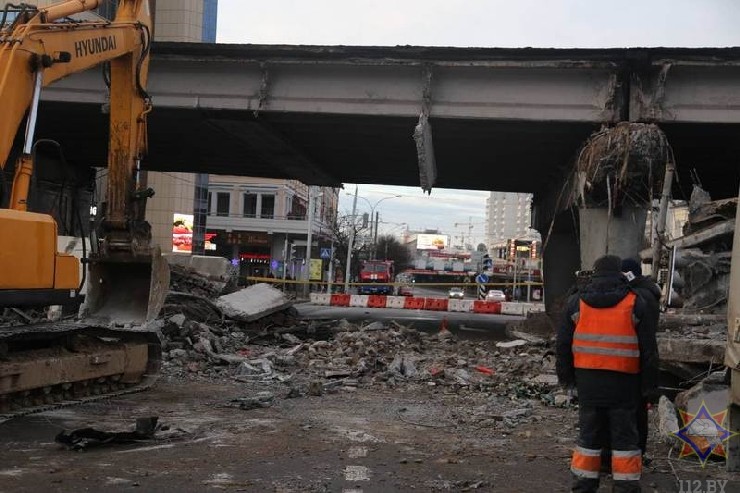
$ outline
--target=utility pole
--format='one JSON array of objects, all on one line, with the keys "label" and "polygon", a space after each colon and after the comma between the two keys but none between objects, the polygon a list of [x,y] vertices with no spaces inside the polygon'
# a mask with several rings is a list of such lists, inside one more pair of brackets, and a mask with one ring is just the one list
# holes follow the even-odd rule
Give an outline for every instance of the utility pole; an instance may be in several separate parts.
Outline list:
[{"label": "utility pole", "polygon": [[378,233],[379,215],[379,211],[376,211],[375,216],[375,222],[373,238],[373,257],[372,255],[373,260],[376,260],[377,256],[377,245]]},{"label": "utility pole", "polygon": [[345,283],[345,294],[349,294],[349,286],[351,271],[351,265],[352,251],[355,238],[355,218],[357,206],[358,192],[358,186],[356,186],[351,217],[351,225],[346,264]]},{"label": "utility pole", "polygon": [[308,224],[306,252],[305,259],[306,264],[305,269],[306,274],[305,277],[306,283],[303,290],[305,298],[306,296],[307,298],[310,291],[310,273],[311,261],[312,239],[312,232],[315,209],[314,196],[314,187],[309,185],[308,196],[308,217],[307,224]]}]

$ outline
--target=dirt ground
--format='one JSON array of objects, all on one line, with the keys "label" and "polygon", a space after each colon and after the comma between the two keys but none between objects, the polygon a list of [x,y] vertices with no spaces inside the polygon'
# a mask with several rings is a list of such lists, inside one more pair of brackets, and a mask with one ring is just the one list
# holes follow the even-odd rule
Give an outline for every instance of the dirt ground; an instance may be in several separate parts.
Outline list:
[{"label": "dirt ground", "polygon": [[[150,391],[121,398],[16,419],[0,425],[0,492],[142,491],[195,492],[216,490],[258,492],[322,492],[499,491],[506,492],[567,491],[569,483],[568,463],[575,430],[576,410],[542,405],[534,409],[533,418],[507,431],[455,421],[458,406],[477,405],[474,398],[431,387],[400,390],[362,389],[289,399],[273,387],[276,398],[270,407],[247,410],[229,406],[231,399],[253,395],[260,390],[258,385],[233,382],[190,381],[165,377]],[[53,441],[58,431],[89,427],[117,431],[132,430],[135,417],[160,416],[160,423],[171,427],[163,441],[102,447],[79,452],[70,451]],[[701,469],[695,461],[668,460],[668,446],[652,443],[654,460],[643,476],[644,491],[679,491],[676,479],[734,479],[724,491],[740,491],[738,477],[728,476],[717,462]]]}]

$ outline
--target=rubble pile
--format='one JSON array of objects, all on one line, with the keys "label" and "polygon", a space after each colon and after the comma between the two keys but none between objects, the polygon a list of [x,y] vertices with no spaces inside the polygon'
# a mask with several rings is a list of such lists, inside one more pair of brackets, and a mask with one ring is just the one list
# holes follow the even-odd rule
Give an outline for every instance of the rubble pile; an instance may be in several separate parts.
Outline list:
[{"label": "rubble pile", "polygon": [[499,426],[512,426],[532,418],[532,409],[535,404],[564,405],[567,399],[558,393],[554,354],[544,345],[517,340],[516,344],[459,340],[447,329],[432,335],[393,323],[389,327],[377,321],[363,326],[344,321],[328,323],[305,323],[259,332],[243,331],[231,323],[215,327],[179,317],[171,317],[163,329],[165,336],[164,370],[166,374],[190,378],[231,377],[236,381],[268,387],[275,393],[284,393],[286,397],[315,396],[328,392],[352,392],[360,388],[422,390],[487,399],[483,405],[478,399],[465,415],[467,420]]},{"label": "rubble pile", "polygon": [[679,252],[676,259],[676,267],[680,278],[674,281],[674,286],[682,297],[684,310],[688,312],[715,313],[726,313],[733,238],[737,205],[737,198],[713,201],[705,191],[695,185],[689,205],[689,217],[684,229],[684,236],[668,243],[669,247],[676,246]]}]

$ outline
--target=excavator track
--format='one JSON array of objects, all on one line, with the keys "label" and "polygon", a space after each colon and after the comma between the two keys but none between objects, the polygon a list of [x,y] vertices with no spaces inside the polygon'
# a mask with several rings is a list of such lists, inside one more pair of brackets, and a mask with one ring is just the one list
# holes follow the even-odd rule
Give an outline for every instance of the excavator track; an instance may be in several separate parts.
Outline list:
[{"label": "excavator track", "polygon": [[161,342],[158,332],[139,328],[120,328],[98,325],[86,321],[45,323],[0,328],[0,423],[12,418],[142,391],[152,386],[157,380],[161,363]]}]

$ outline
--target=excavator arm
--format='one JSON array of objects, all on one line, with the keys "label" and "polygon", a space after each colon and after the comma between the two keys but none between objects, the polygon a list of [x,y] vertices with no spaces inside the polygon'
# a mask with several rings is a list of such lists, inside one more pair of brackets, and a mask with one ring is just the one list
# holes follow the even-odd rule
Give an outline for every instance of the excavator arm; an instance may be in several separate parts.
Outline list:
[{"label": "excavator arm", "polygon": [[[88,304],[92,312],[100,312],[109,317],[119,314],[135,322],[155,315],[162,300],[145,299],[157,289],[159,299],[164,274],[158,250],[152,247],[150,227],[144,219],[146,199],[154,193],[139,182],[139,165],[146,152],[146,118],[151,109],[151,101],[146,91],[151,33],[151,19],[148,0],[119,0],[115,21],[68,21],[69,16],[96,9],[100,0],[67,0],[42,9],[24,4],[16,6],[16,18],[0,32],[0,106],[3,110],[0,120],[0,172],[5,169],[15,137],[25,117],[26,127],[23,151],[16,164],[8,210],[0,210],[0,228],[21,221],[33,231],[34,221],[48,223],[48,217],[38,218],[27,213],[27,202],[33,169],[34,135],[41,89],[67,76],[106,62],[110,64],[110,129],[106,205],[97,256],[91,259]],[[0,260],[8,266],[0,283],[0,290],[14,287],[12,279],[29,273],[10,270],[14,260],[7,252]],[[30,257],[49,258],[50,252],[40,251],[33,254],[27,252],[19,265],[34,266],[40,262]],[[17,289],[49,288],[47,276],[35,286],[29,282],[18,284]],[[121,311],[109,307],[113,302],[127,304],[131,309]],[[130,299],[114,299],[124,292],[123,298],[132,297],[132,290],[139,306],[134,310]],[[135,284],[146,284],[146,289],[128,285],[136,277]],[[150,271],[153,266],[158,276],[155,281]]]}]

